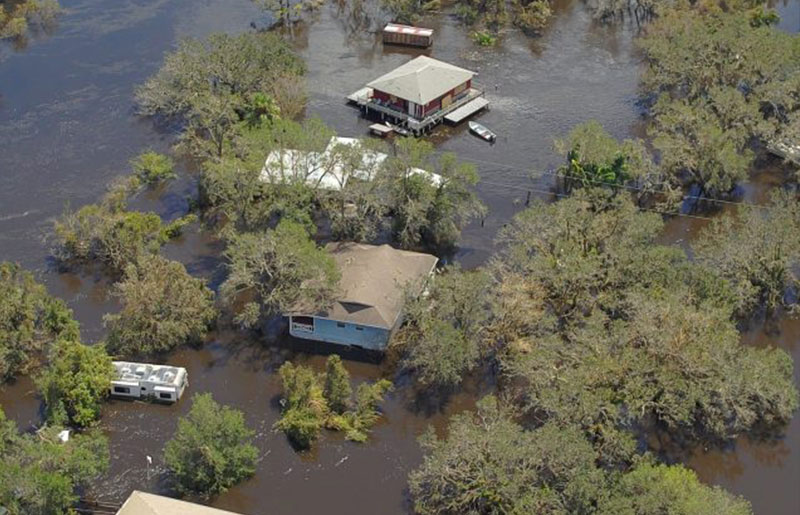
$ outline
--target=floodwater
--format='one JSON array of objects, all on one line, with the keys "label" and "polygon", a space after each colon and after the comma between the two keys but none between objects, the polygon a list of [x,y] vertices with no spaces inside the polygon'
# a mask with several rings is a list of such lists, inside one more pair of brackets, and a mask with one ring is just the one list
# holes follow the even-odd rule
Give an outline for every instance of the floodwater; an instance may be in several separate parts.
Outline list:
[{"label": "floodwater", "polygon": [[[81,323],[85,340],[93,342],[103,339],[102,315],[118,308],[108,296],[108,282],[95,273],[58,274],[49,262],[47,235],[53,219],[68,204],[75,207],[98,200],[110,178],[127,172],[127,161],[146,147],[167,151],[173,136],[132,115],[132,88],[157,70],[164,54],[181,37],[250,30],[269,21],[247,0],[61,0],[66,12],[52,32],[35,37],[23,52],[0,50],[0,259],[17,261],[35,272],[52,293],[67,300]],[[429,55],[479,71],[477,84],[485,88],[492,107],[479,120],[500,135],[494,146],[472,137],[464,128],[438,128],[432,139],[439,150],[452,151],[476,164],[483,178],[477,190],[491,211],[483,225],[475,223],[465,231],[457,258],[466,266],[479,266],[492,252],[496,231],[523,207],[528,194],[547,198],[553,178],[545,172],[558,164],[551,141],[585,119],[596,118],[617,138],[642,134],[643,121],[636,102],[639,61],[632,44],[635,26],[600,27],[593,24],[581,1],[559,0],[554,21],[540,38],[530,39],[510,30],[496,49],[477,48],[453,19],[442,14],[425,21],[438,32]],[[243,334],[217,334],[202,350],[184,349],[169,357],[169,362],[189,368],[190,392],[210,391],[220,401],[243,410],[250,426],[256,429],[261,460],[255,477],[213,500],[213,505],[245,513],[407,513],[406,475],[422,460],[416,439],[430,424],[442,432],[450,415],[473,407],[475,399],[493,389],[489,379],[472,378],[456,396],[433,400],[401,378],[384,405],[385,416],[364,446],[344,441],[339,434],[327,433],[310,454],[296,454],[283,436],[270,430],[279,415],[277,368],[286,358],[323,367],[319,348],[280,338],[270,343],[255,342]],[[350,30],[351,22],[332,5],[314,15],[312,23],[295,28],[294,42],[309,64],[309,116],[319,116],[345,136],[365,136],[369,122],[344,103],[344,96],[423,51],[383,47],[374,33]],[[688,452],[685,460],[706,481],[747,496],[758,513],[799,514],[800,508],[800,417],[795,417],[784,438],[767,443],[741,439],[727,449]],[[111,400],[104,412],[102,426],[111,438],[112,470],[91,488],[91,496],[109,502],[121,502],[133,488],[167,493],[161,449],[190,405],[185,399],[173,407]],[[206,234],[190,232],[164,249],[166,256],[183,261],[192,273],[210,278],[212,286],[220,281],[219,245]],[[40,408],[31,380],[24,378],[0,390],[1,407],[26,430],[39,423]],[[192,170],[184,170],[183,178],[165,190],[141,194],[134,206],[155,210],[167,219],[182,215],[193,190]],[[747,344],[781,346],[800,364],[800,323],[783,320],[777,331],[752,330],[743,337]],[[747,201],[763,201],[769,188],[780,184],[785,170],[768,158],[742,190]],[[388,374],[389,366],[346,354],[346,365],[357,382]],[[696,236],[704,221],[679,217],[668,224],[663,240],[684,243]],[[782,30],[800,31],[800,0],[781,2]],[[146,456],[154,458],[148,471]]]}]

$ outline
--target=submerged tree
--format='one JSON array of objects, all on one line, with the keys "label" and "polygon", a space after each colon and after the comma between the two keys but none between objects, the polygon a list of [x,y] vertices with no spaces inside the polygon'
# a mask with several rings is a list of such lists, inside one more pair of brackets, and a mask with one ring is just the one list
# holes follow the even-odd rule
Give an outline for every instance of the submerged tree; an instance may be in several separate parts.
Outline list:
[{"label": "submerged tree", "polygon": [[102,344],[91,346],[85,345],[77,341],[62,339],[54,345],[48,356],[49,364],[35,381],[45,402],[46,415],[49,422],[56,425],[71,424],[84,427],[92,425],[99,418],[102,401],[108,396],[114,376],[114,370],[111,359]]},{"label": "submerged tree", "polygon": [[[248,122],[260,120],[260,113],[272,116],[279,112],[281,116],[292,118],[302,110],[306,102],[302,77],[306,71],[304,63],[279,36],[273,33],[244,33],[239,35],[213,34],[205,41],[186,39],[181,42],[177,50],[166,55],[164,64],[158,73],[137,89],[136,98],[140,113],[146,116],[160,116],[179,121],[185,125],[180,141],[183,148],[200,157],[221,158],[228,141],[234,136],[242,121]],[[274,104],[275,108],[265,109],[266,104]]]},{"label": "submerged tree", "polygon": [[721,276],[732,285],[735,296],[736,315],[748,319],[762,311],[769,317],[774,315],[779,308],[787,308],[796,315],[798,309],[796,301],[792,301],[800,285],[796,270],[800,260],[800,204],[788,194],[779,193],[774,195],[771,203],[767,206],[741,206],[735,215],[725,215],[716,219],[700,234],[694,247],[697,261],[706,266],[709,272]]},{"label": "submerged tree", "polygon": [[61,8],[56,0],[17,0],[0,3],[0,40],[9,39],[18,41],[27,36],[31,29],[46,29],[53,26],[57,15],[61,12]]},{"label": "submerged tree", "polygon": [[538,204],[519,215],[503,235],[508,250],[493,268],[500,282],[490,335],[501,342],[500,360],[520,406],[542,423],[553,420],[581,426],[605,460],[611,463],[627,462],[635,446],[628,429],[640,424],[653,422],[690,441],[727,441],[742,433],[783,427],[798,406],[798,394],[792,383],[791,359],[780,349],[758,349],[741,345],[732,317],[737,296],[729,281],[708,274],[706,268],[689,262],[683,250],[654,244],[661,223],[656,215],[638,212],[627,197],[583,189],[574,196],[551,205]]},{"label": "submerged tree", "polygon": [[404,324],[393,337],[392,345],[398,346],[402,353],[404,366],[413,371],[421,384],[428,386],[453,386],[460,383],[465,373],[475,367],[481,354],[481,346],[489,316],[491,279],[484,271],[466,272],[452,266],[433,279],[426,293],[407,303]]},{"label": "submerged tree", "polygon": [[25,373],[38,363],[41,356],[46,354],[50,345],[57,340],[62,339],[73,340],[78,338],[78,323],[73,319],[71,311],[63,301],[49,295],[44,286],[38,283],[30,272],[24,270],[18,265],[2,261],[0,265],[0,384],[20,373]]},{"label": "submerged tree", "polygon": [[140,182],[151,186],[163,181],[166,181],[175,178],[174,163],[172,159],[168,156],[151,151],[144,151],[131,161],[132,168]]},{"label": "submerged tree", "polygon": [[311,239],[305,227],[292,221],[283,220],[275,228],[262,233],[244,233],[233,237],[225,253],[230,273],[220,290],[223,299],[235,308],[237,321],[248,327],[254,327],[262,318],[296,309],[311,312],[326,308],[333,300],[337,290],[340,273],[333,258]]},{"label": "submerged tree", "polygon": [[57,434],[63,429],[57,426],[44,427],[35,434],[19,434],[15,425],[0,409],[0,461],[3,465],[0,469],[0,504],[11,515],[64,515],[74,513],[72,508],[78,499],[77,489],[87,487],[91,480],[105,472],[109,463],[108,440],[98,429],[71,434],[68,442],[62,442]]},{"label": "submerged tree", "polygon": [[190,276],[182,264],[157,256],[141,256],[136,262],[127,266],[122,280],[114,286],[113,294],[121,301],[122,309],[119,313],[109,314],[103,318],[109,329],[108,342],[110,350],[115,354],[127,356],[145,355],[169,351],[181,345],[202,342],[209,327],[217,317],[213,302],[213,292],[207,288],[203,280]]},{"label": "submerged tree", "polygon": [[767,143],[781,140],[788,132],[800,108],[799,82],[800,72],[800,39],[759,21],[766,18],[742,11],[752,6],[750,2],[716,2],[678,3],[678,7],[663,10],[657,20],[649,26],[639,42],[649,64],[642,78],[643,88],[654,98],[660,98],[653,109],[654,123],[650,132],[665,164],[665,169],[676,183],[688,182],[700,186],[710,197],[723,195],[745,177],[753,158],[749,149],[752,139]]},{"label": "submerged tree", "polygon": [[656,165],[642,140],[627,139],[620,142],[607,133],[600,123],[593,120],[575,126],[564,138],[556,139],[554,145],[557,152],[565,157],[566,161],[558,170],[558,178],[567,194],[577,187],[600,188],[605,187],[626,192],[637,191],[639,199],[654,193],[664,193],[669,197],[672,192],[662,187],[660,174]]},{"label": "submerged tree", "polygon": [[296,366],[289,362],[284,363],[279,370],[283,385],[284,392],[282,417],[275,423],[275,428],[284,432],[293,444],[300,449],[308,449],[318,437],[321,429],[326,428],[345,432],[345,439],[360,442],[366,441],[370,429],[380,417],[378,407],[387,391],[391,389],[391,382],[384,379],[371,383],[360,383],[353,401],[349,374],[344,367],[338,355],[331,355],[327,360],[325,374],[317,374],[310,367]]},{"label": "submerged tree", "polygon": [[[480,180],[474,166],[466,163],[459,163],[454,154],[444,154],[436,161],[432,160],[433,147],[430,143],[409,138],[397,143],[396,154],[387,161],[382,177],[387,189],[388,209],[393,218],[393,231],[395,240],[404,248],[413,248],[423,245],[434,251],[441,252],[450,250],[456,243],[464,226],[471,220],[483,216],[485,207],[471,188]],[[438,174],[438,180],[426,173],[419,173],[420,168]]]},{"label": "submerged tree", "polygon": [[703,485],[692,472],[680,466],[653,466],[645,459],[638,464],[620,471],[599,467],[592,446],[575,428],[549,423],[532,430],[526,430],[514,420],[513,414],[494,397],[486,397],[479,402],[477,412],[457,415],[452,418],[446,438],[439,440],[431,430],[421,440],[426,453],[422,465],[410,473],[409,482],[415,511],[422,514],[581,513],[602,513],[651,514],[667,511],[696,515],[711,512],[729,515],[751,514],[749,503],[718,488]]},{"label": "submerged tree", "polygon": [[241,411],[216,403],[210,393],[197,394],[192,397],[192,406],[187,416],[179,419],[177,431],[171,440],[167,442],[164,451],[164,458],[168,468],[175,477],[180,491],[208,497],[224,491],[254,474],[259,451],[253,444],[254,431],[245,426],[244,416]]},{"label": "submerged tree", "polygon": [[105,266],[113,273],[117,274],[122,272],[126,266],[145,254],[153,254],[171,239],[180,235],[183,228],[196,220],[196,216],[190,214],[165,224],[156,213],[132,211],[127,210],[127,197],[138,187],[139,181],[126,179],[112,185],[110,190],[99,203],[85,206],[76,211],[67,210],[54,224],[55,244],[54,254],[59,261],[66,264],[84,264],[95,262]]}]

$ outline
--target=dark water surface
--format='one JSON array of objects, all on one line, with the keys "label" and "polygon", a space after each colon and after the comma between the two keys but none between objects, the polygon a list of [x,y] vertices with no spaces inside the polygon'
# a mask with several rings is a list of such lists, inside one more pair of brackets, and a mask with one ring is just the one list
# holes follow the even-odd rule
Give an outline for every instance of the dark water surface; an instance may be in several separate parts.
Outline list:
[{"label": "dark water surface", "polygon": [[[61,0],[67,10],[53,34],[35,39],[24,53],[0,52],[0,260],[14,260],[35,271],[52,293],[67,300],[81,323],[86,341],[103,339],[102,314],[118,308],[108,296],[108,282],[93,274],[57,274],[48,264],[47,232],[66,203],[76,207],[98,200],[110,178],[127,172],[127,161],[146,147],[167,151],[173,138],[132,115],[132,88],[158,69],[163,55],[181,36],[203,36],[214,31],[240,32],[267,22],[248,0]],[[465,231],[457,258],[468,267],[482,264],[492,252],[496,231],[524,206],[528,190],[535,197],[552,186],[552,176],[537,174],[558,164],[551,140],[584,120],[596,118],[617,138],[641,134],[643,125],[636,102],[639,61],[632,44],[635,27],[597,27],[579,1],[561,0],[553,23],[540,39],[528,39],[511,30],[496,49],[478,49],[452,19],[442,15],[426,21],[438,34],[430,55],[480,72],[476,83],[485,88],[492,108],[479,119],[500,135],[492,147],[469,135],[464,127],[438,129],[432,139],[438,147],[475,162],[482,175],[479,192],[491,211],[483,227],[476,223]],[[203,350],[180,350],[168,361],[188,368],[191,392],[211,391],[218,400],[244,410],[248,423],[257,430],[261,460],[255,478],[214,499],[213,505],[246,513],[401,513],[407,510],[406,475],[422,458],[415,438],[430,424],[443,431],[448,416],[473,406],[476,398],[492,389],[482,380],[467,381],[464,391],[444,402],[426,397],[401,380],[384,405],[386,415],[365,446],[346,442],[337,434],[327,433],[311,454],[299,455],[271,427],[279,415],[277,367],[288,358],[322,367],[324,358],[295,342],[253,343],[241,335],[216,335]],[[295,42],[309,64],[309,115],[321,117],[344,136],[363,136],[369,123],[344,104],[344,96],[421,52],[384,48],[374,34],[348,30],[349,21],[332,6],[317,14],[313,23],[296,29]],[[730,449],[692,452],[685,460],[706,480],[747,496],[758,513],[800,514],[800,418],[795,417],[784,438],[767,444],[739,440]],[[111,438],[111,472],[94,486],[92,493],[105,501],[121,501],[133,488],[167,492],[161,450],[190,404],[185,399],[173,407],[113,401],[105,409],[102,425]],[[205,234],[190,233],[165,248],[165,254],[186,263],[191,273],[219,280],[219,246]],[[39,404],[31,381],[25,378],[0,390],[2,408],[26,430],[39,422]],[[166,191],[144,194],[134,203],[169,218],[182,215],[193,186],[190,173]],[[781,346],[800,364],[800,323],[783,321],[778,332],[752,331],[743,336],[748,344]],[[744,189],[745,200],[762,202],[769,188],[781,183],[784,170],[768,159]],[[668,224],[664,241],[684,243],[694,237],[705,221],[679,217]],[[345,361],[355,380],[375,379],[389,369],[352,356]],[[800,2],[780,2],[783,30],[800,31]],[[155,461],[148,472],[147,455]]]}]

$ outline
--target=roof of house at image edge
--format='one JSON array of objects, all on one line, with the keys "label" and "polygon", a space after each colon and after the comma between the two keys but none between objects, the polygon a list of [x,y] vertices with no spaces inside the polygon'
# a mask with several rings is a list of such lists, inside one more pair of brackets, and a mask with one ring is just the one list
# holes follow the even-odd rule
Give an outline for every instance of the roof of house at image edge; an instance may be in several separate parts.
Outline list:
[{"label": "roof of house at image edge", "polygon": [[217,509],[198,504],[188,502],[148,493],[134,490],[117,513],[117,515],[240,515],[233,512]]},{"label": "roof of house at image edge", "polygon": [[370,82],[367,86],[383,92],[421,105],[425,105],[471,79],[477,73],[425,56],[419,56],[390,72]]},{"label": "roof of house at image edge", "polygon": [[[434,255],[396,249],[386,244],[379,246],[346,242],[337,242],[326,245],[326,249],[332,256],[340,269],[341,275],[339,286],[341,290],[340,297],[327,312],[317,313],[316,316],[363,325],[389,329],[393,328],[401,311],[407,286],[417,281],[421,282],[431,273],[439,260]],[[295,312],[290,314],[300,315],[309,313]]]},{"label": "roof of house at image edge", "polygon": [[[356,145],[361,143],[357,138],[333,137],[323,152],[316,152],[296,150],[274,150],[268,155],[261,173],[261,179],[267,182],[284,182],[305,176],[305,182],[321,189],[332,190],[340,190],[345,186],[347,178],[342,166],[335,158],[334,148],[338,145]],[[374,172],[389,156],[385,153],[374,151],[364,151],[361,168],[351,174],[361,180],[371,180]],[[411,174],[423,174],[428,176],[434,185],[439,185],[442,179],[440,175],[417,168],[411,168]]]}]

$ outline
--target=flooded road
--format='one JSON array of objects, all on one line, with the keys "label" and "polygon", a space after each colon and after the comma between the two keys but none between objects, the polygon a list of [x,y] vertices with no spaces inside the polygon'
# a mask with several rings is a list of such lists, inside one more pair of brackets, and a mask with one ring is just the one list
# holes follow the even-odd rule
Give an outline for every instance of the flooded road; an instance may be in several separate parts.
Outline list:
[{"label": "flooded road", "polygon": [[[35,39],[23,53],[0,53],[0,259],[16,261],[35,271],[52,293],[67,300],[81,323],[86,341],[103,339],[102,314],[118,308],[107,296],[107,282],[97,275],[56,274],[49,263],[46,236],[53,220],[68,204],[75,207],[98,200],[110,178],[128,171],[127,161],[147,147],[166,152],[173,138],[133,115],[132,89],[159,68],[163,55],[181,36],[203,36],[215,31],[237,32],[264,25],[265,17],[247,0],[61,0],[66,11],[54,33]],[[457,258],[467,266],[479,266],[493,251],[495,232],[523,207],[528,191],[549,190],[553,177],[540,173],[559,164],[551,140],[582,121],[595,117],[617,138],[642,134],[642,119],[636,103],[639,60],[632,43],[635,26],[597,27],[580,1],[560,0],[554,21],[540,39],[529,39],[511,30],[496,49],[477,48],[452,18],[442,15],[425,21],[437,31],[435,46],[425,54],[478,71],[477,85],[485,89],[492,108],[479,119],[498,134],[498,142],[491,146],[471,136],[464,127],[438,128],[432,139],[439,150],[453,151],[477,165],[482,177],[478,193],[491,210],[483,227],[476,223],[465,231]],[[245,335],[222,334],[201,350],[182,349],[168,361],[189,368],[190,392],[211,391],[217,400],[244,410],[249,424],[257,430],[261,460],[255,478],[214,499],[213,505],[246,513],[406,513],[406,475],[422,458],[415,438],[431,423],[441,431],[448,416],[471,407],[492,385],[473,380],[455,398],[421,404],[412,388],[401,381],[384,406],[386,415],[365,446],[344,442],[338,434],[327,433],[311,455],[298,455],[271,426],[279,415],[277,367],[288,358],[322,367],[325,358],[296,342],[250,342]],[[422,51],[383,48],[377,35],[352,31],[333,5],[316,14],[313,23],[297,28],[294,41],[308,63],[310,100],[307,115],[320,117],[344,136],[365,136],[369,123],[344,103],[344,97]],[[706,480],[747,496],[758,513],[800,514],[800,417],[795,417],[784,439],[766,444],[741,440],[729,449],[695,453],[686,460]],[[92,490],[103,501],[122,501],[132,488],[168,492],[170,485],[164,483],[162,449],[189,405],[186,399],[172,407],[113,401],[105,408],[102,425],[111,438],[112,469]],[[164,249],[166,256],[183,261],[192,273],[219,282],[219,246],[205,234],[190,233]],[[31,381],[25,378],[0,390],[2,408],[25,429],[39,422],[39,404]],[[144,195],[135,202],[168,218],[182,215],[193,186],[190,170],[164,193]],[[777,334],[754,330],[743,337],[752,345],[781,345],[800,363],[800,323],[783,321]],[[772,161],[744,188],[746,201],[762,201],[769,186],[779,184],[782,171]],[[680,217],[669,223],[664,240],[685,242],[695,236],[704,221]],[[356,381],[378,378],[387,368],[349,356],[345,363]],[[780,2],[783,30],[800,31],[800,0]],[[154,457],[153,468],[147,470],[147,455]]]}]

